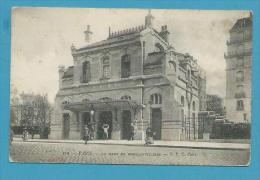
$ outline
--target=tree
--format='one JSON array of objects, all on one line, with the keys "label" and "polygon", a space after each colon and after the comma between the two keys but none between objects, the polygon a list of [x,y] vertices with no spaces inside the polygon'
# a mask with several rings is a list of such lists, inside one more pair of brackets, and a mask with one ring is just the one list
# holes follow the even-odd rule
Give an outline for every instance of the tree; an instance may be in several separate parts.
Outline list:
[{"label": "tree", "polygon": [[[48,137],[51,119],[52,113],[53,113],[53,109],[48,101],[48,97],[47,94],[42,95],[40,94],[26,93],[22,93],[18,95],[16,89],[12,95],[11,102],[11,109],[10,113],[11,119],[10,119],[12,124],[14,124],[14,122],[19,122],[14,125],[18,126],[17,125],[21,127],[21,128],[26,127],[31,133],[35,134],[37,130],[40,135],[40,138],[46,138]],[[17,121],[17,117],[14,112],[18,112],[18,110],[21,115]]]}]

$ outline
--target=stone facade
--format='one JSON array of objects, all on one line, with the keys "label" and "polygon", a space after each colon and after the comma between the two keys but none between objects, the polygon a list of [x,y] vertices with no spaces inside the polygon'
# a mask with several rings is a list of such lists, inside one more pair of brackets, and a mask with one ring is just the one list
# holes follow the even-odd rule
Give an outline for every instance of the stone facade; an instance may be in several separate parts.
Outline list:
[{"label": "stone facade", "polygon": [[[81,139],[85,118],[89,122],[93,122],[94,126],[94,139],[100,139],[100,123],[104,118],[108,118],[110,125],[109,139],[125,139],[128,129],[129,123],[133,123],[135,128],[135,139],[143,139],[147,127],[152,127],[156,134],[154,139],[163,140],[172,140],[193,139],[197,139],[197,119],[198,113],[201,107],[205,107],[206,87],[206,77],[194,58],[188,54],[183,54],[176,51],[168,42],[169,33],[166,26],[163,26],[160,32],[153,28],[153,16],[149,13],[145,18],[145,25],[119,31],[115,32],[109,32],[108,39],[79,48],[72,46],[73,66],[66,68],[61,66],[59,70],[59,90],[56,96],[55,103],[55,117],[51,125],[51,131],[50,138],[57,139]],[[128,103],[137,103],[136,109],[123,105],[118,105],[117,103]],[[104,104],[112,104],[103,109]],[[89,108],[84,109],[84,105]]]},{"label": "stone facade", "polygon": [[252,51],[252,16],[240,19],[236,21],[236,22],[230,31],[230,39],[227,43],[227,53],[225,54],[226,64],[226,99],[225,103],[226,109],[226,118],[231,121],[238,123],[242,122],[246,123],[251,121],[251,85]]}]

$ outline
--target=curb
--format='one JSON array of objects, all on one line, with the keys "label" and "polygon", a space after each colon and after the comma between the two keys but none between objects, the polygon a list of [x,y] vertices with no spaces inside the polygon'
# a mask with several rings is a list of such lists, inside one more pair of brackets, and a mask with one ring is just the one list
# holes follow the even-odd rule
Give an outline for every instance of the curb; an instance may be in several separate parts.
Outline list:
[{"label": "curb", "polygon": [[[175,148],[179,148],[194,149],[204,149],[221,150],[250,150],[250,146],[249,148],[245,147],[209,147],[197,146],[179,145],[170,145],[152,144],[147,145],[143,144],[134,144],[116,143],[96,142],[93,142],[89,141],[88,144],[101,145],[115,145],[130,146],[155,147]],[[50,141],[43,141],[31,140],[27,140],[29,141],[25,141],[25,143],[51,143],[64,144],[62,143],[71,144],[84,144],[84,141],[54,141],[56,140]],[[20,142],[24,143],[24,141],[19,141],[15,140],[12,142]]]}]

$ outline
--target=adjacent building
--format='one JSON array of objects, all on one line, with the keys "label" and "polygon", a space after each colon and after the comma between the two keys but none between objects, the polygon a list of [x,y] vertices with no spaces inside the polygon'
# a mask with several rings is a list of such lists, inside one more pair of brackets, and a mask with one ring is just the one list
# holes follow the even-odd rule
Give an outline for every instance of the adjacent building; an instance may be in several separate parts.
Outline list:
[{"label": "adjacent building", "polygon": [[[151,127],[155,133],[155,139],[160,140],[171,140],[194,139],[198,138],[198,128],[197,121],[198,113],[201,109],[206,107],[206,81],[205,72],[201,69],[196,60],[191,55],[178,52],[169,42],[170,33],[165,24],[158,32],[153,25],[154,18],[150,12],[145,18],[145,24],[143,25],[113,32],[109,28],[108,38],[102,41],[94,43],[78,48],[72,45],[71,50],[73,61],[73,66],[68,67],[60,66],[59,71],[59,90],[56,96],[55,103],[55,110],[54,119],[51,123],[51,131],[50,138],[57,139],[82,139],[84,132],[84,126],[91,125],[94,139],[103,139],[103,133],[102,125],[105,123],[109,125],[108,138],[117,140],[128,138],[132,122],[135,128],[135,139],[143,139],[147,127]],[[85,32],[85,38],[88,42],[92,33],[89,26]]]},{"label": "adjacent building", "polygon": [[251,121],[251,80],[252,58],[252,16],[250,13],[250,17],[242,18],[237,20],[233,26],[230,31],[230,38],[227,42],[227,53],[225,54],[226,64],[226,118],[230,121],[237,123],[246,123]]}]

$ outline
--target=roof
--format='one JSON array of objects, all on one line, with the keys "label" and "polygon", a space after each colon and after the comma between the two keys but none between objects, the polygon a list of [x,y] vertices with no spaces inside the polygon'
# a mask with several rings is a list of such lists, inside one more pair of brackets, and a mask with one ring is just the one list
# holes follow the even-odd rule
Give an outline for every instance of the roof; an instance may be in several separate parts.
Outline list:
[{"label": "roof", "polygon": [[242,28],[248,27],[252,27],[252,18],[250,17],[246,17],[248,18],[244,18],[238,19],[231,29],[230,31],[236,31]]},{"label": "roof", "polygon": [[69,67],[68,67],[64,73],[63,77],[61,78],[68,78],[73,77],[73,68],[75,67],[71,66]]},{"label": "roof", "polygon": [[165,56],[165,53],[162,51],[158,52],[155,52],[149,53],[146,60],[144,64],[145,66],[152,65],[160,65],[162,64],[162,60]]},{"label": "roof", "polygon": [[124,100],[112,99],[108,98],[110,99],[86,101],[79,102],[75,102],[64,105],[64,109],[74,111],[85,111],[96,110],[94,111],[101,110],[120,109],[129,109],[127,108],[134,109],[140,109],[142,106],[135,101],[131,100]]},{"label": "roof", "polygon": [[100,47],[116,43],[128,40],[131,40],[136,38],[139,37],[140,33],[144,28],[144,26],[138,26],[140,27],[136,27],[119,31],[115,32],[112,32],[107,39],[94,43],[84,46],[76,50],[78,51]]}]

